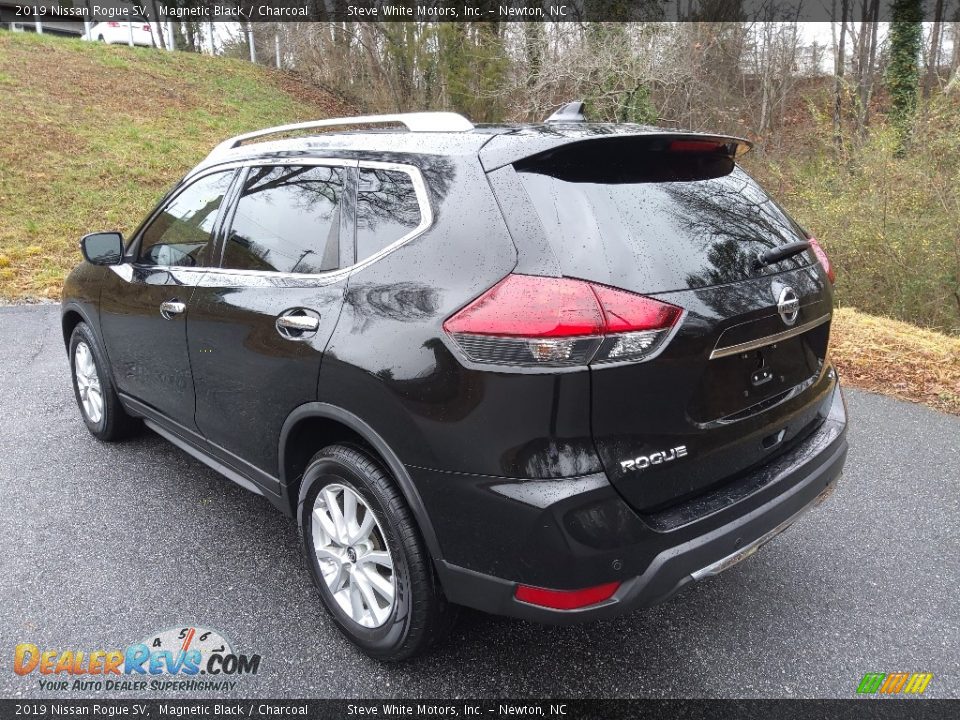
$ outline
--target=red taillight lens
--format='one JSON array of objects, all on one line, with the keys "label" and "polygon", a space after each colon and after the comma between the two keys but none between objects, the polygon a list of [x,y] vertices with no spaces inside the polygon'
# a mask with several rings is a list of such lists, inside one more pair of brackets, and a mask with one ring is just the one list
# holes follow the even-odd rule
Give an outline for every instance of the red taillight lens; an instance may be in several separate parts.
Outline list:
[{"label": "red taillight lens", "polygon": [[809,237],[808,240],[812,250],[826,273],[828,278],[831,283],[835,283],[835,274],[830,261],[826,253],[815,237]]},{"label": "red taillight lens", "polygon": [[111,21],[106,24],[110,27],[119,27],[120,23],[115,21]]},{"label": "red taillight lens", "polygon": [[151,28],[150,25],[143,25],[141,29],[145,32],[151,32]]},{"label": "red taillight lens", "polygon": [[613,582],[593,587],[577,590],[554,590],[522,585],[517,586],[515,596],[517,600],[542,607],[560,610],[568,610],[586,607],[607,600],[612,597],[620,586],[620,582]]},{"label": "red taillight lens", "polygon": [[447,332],[486,335],[534,337],[563,337],[600,334],[605,320],[589,283],[577,280],[518,275],[510,275],[448,320],[444,326]]},{"label": "red taillight lens", "polygon": [[658,301],[650,298],[601,285],[591,285],[604,312],[605,318],[605,331],[609,333],[668,328],[675,323],[682,313],[679,307]]},{"label": "red taillight lens", "polygon": [[678,307],[636,294],[576,279],[517,275],[509,276],[447,320],[443,326],[468,357],[478,362],[513,365],[556,366],[584,365],[592,361],[644,360],[658,348],[681,316],[683,311]]}]

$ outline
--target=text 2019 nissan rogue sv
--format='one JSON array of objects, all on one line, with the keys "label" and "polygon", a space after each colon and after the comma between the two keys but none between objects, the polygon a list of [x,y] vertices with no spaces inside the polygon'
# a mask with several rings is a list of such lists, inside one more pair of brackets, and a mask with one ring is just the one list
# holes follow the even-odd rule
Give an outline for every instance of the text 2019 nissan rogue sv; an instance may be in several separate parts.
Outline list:
[{"label": "text 2019 nissan rogue sv", "polygon": [[593,620],[651,605],[749,555],[833,490],[847,453],[845,405],[829,355],[833,274],[824,251],[735,162],[748,143],[737,138],[636,126],[586,123],[570,105],[541,125],[476,126],[454,113],[420,113],[327,120],[269,129],[226,140],[177,184],[125,243],[118,233],[95,233],[81,241],[85,261],[66,279],[61,316],[78,404],[88,429],[100,440],[117,440],[143,424],[299,521],[305,557],[323,603],[343,633],[371,657],[395,661],[421,652],[448,631],[457,605],[549,623]]}]

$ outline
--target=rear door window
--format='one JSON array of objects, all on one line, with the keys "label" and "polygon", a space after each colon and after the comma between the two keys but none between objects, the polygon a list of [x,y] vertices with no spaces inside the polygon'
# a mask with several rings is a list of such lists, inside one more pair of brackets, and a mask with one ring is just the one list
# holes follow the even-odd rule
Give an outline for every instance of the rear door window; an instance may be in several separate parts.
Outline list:
[{"label": "rear door window", "polygon": [[344,168],[339,166],[304,166],[283,165],[250,168],[244,180],[224,248],[222,267],[231,269],[311,274],[335,270],[341,266],[340,249],[340,217],[344,183]]},{"label": "rear door window", "polygon": [[359,171],[359,182],[357,196],[356,229],[356,260],[360,262],[394,244],[415,231],[421,224],[423,217],[413,179],[408,172],[400,170],[361,167]]},{"label": "rear door window", "polygon": [[626,152],[622,149],[617,155],[594,151],[587,157],[549,158],[515,166],[565,275],[600,281],[650,294],[730,283],[804,266],[811,261],[803,254],[771,266],[757,267],[756,258],[760,251],[786,243],[805,239],[797,225],[777,206],[748,174],[727,158],[674,157],[665,152]]}]

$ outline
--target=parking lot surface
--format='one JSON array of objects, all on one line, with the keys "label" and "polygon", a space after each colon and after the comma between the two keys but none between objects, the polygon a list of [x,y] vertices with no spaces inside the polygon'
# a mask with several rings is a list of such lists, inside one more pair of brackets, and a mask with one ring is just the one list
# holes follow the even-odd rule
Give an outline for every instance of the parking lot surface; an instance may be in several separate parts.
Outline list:
[{"label": "parking lot surface", "polygon": [[848,391],[851,453],[836,495],[750,559],[716,578],[694,586],[666,604],[611,621],[572,627],[546,627],[465,611],[450,642],[423,659],[388,667],[364,658],[343,640],[322,610],[299,553],[296,526],[261,498],[248,493],[149,431],[124,444],[102,444],[86,433],[73,397],[56,305],[0,307],[0,491],[2,498],[0,577],[0,695],[7,697],[96,697],[95,692],[47,693],[38,686],[38,672],[21,678],[13,673],[13,646],[27,641],[47,649],[91,650],[121,648],[167,628],[195,626],[220,630],[238,651],[263,655],[259,674],[237,678],[235,688],[216,697],[851,697],[864,672],[933,672],[927,697],[960,697],[960,419],[880,396]]}]

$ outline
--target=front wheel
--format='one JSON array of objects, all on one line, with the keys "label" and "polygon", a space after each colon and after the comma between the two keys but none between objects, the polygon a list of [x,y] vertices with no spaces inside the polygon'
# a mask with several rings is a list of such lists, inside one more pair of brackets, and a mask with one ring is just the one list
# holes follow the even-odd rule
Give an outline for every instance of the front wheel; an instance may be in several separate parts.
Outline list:
[{"label": "front wheel", "polygon": [[86,323],[82,322],[75,327],[70,339],[69,349],[72,379],[76,398],[82,417],[90,432],[99,439],[109,441],[120,439],[129,435],[139,427],[139,421],[129,416],[121,404],[108,371],[106,359],[100,351],[95,337]]},{"label": "front wheel", "polygon": [[304,554],[323,603],[342,633],[369,656],[384,661],[399,661],[421,653],[446,636],[452,624],[454,612],[442,593],[429,556],[403,497],[390,476],[373,457],[361,448],[335,444],[318,453],[305,471],[304,482],[313,482],[300,510]]}]

